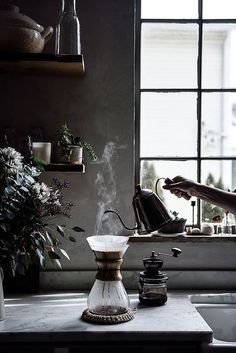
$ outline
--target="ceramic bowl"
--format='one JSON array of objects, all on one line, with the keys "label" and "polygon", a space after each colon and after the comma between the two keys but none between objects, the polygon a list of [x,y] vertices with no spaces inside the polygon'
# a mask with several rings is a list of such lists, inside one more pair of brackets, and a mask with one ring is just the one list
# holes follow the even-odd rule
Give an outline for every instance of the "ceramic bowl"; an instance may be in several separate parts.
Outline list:
[{"label": "ceramic bowl", "polygon": [[175,220],[171,221],[158,230],[159,233],[167,233],[171,234],[176,233],[183,233],[185,230],[186,219],[178,219],[180,220]]}]

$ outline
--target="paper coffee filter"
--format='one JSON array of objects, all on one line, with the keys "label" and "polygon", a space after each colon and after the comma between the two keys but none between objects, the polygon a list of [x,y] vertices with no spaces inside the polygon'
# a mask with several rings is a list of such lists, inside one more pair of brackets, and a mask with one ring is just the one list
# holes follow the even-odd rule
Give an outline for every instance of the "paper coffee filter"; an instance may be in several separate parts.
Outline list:
[{"label": "paper coffee filter", "polygon": [[117,251],[126,250],[128,247],[127,243],[129,238],[124,236],[104,235],[94,235],[96,236],[91,236],[87,238],[87,240],[92,250],[99,251]]}]

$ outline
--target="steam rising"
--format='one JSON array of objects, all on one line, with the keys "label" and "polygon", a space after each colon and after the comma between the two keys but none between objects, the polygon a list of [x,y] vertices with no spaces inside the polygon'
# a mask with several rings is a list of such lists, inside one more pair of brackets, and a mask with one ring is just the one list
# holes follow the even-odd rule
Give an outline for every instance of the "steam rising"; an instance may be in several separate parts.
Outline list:
[{"label": "steam rising", "polygon": [[96,222],[94,230],[94,234],[117,234],[120,229],[119,223],[113,223],[111,214],[104,215],[104,211],[108,209],[115,209],[119,201],[116,191],[116,183],[113,166],[116,158],[118,157],[117,150],[126,148],[125,146],[112,142],[108,142],[105,146],[103,154],[100,160],[97,161],[100,167],[96,177],[95,183],[95,187],[97,191],[98,199],[98,210],[96,218]]}]

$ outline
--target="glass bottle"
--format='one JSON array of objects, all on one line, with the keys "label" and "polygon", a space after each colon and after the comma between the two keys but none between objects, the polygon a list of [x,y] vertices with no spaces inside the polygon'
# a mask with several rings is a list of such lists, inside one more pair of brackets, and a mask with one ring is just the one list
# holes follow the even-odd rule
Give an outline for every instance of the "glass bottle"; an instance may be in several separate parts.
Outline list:
[{"label": "glass bottle", "polygon": [[233,214],[232,214],[227,211],[226,210],[224,217],[222,221],[222,228],[223,234],[230,234],[234,233],[232,232],[234,224],[235,224],[235,220]]},{"label": "glass bottle", "polygon": [[77,55],[81,54],[80,35],[80,25],[78,17],[76,11],[76,0],[61,0],[62,5],[58,23],[56,27],[55,47],[55,51],[57,55],[69,54],[70,55]]}]

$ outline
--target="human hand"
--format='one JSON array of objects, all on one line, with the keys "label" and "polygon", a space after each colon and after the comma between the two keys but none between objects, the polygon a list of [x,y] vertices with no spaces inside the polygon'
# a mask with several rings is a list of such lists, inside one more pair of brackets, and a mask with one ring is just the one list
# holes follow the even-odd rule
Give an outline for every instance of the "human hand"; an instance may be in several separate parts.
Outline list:
[{"label": "human hand", "polygon": [[181,176],[177,176],[172,179],[167,178],[165,181],[166,183],[163,187],[163,188],[168,190],[173,194],[180,198],[182,197],[188,200],[193,196],[193,189],[196,184],[196,183],[191,180],[185,178]]}]

